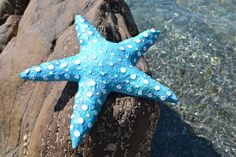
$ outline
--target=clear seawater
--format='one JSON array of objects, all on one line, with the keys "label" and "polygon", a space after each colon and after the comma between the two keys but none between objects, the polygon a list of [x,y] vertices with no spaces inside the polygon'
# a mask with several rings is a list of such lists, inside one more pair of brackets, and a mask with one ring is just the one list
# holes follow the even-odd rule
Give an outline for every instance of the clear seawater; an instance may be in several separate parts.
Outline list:
[{"label": "clear seawater", "polygon": [[236,156],[236,0],[126,0],[131,10],[140,31],[153,27],[161,29],[161,34],[158,42],[146,53],[145,57],[148,62],[154,78],[159,81],[169,86],[171,86],[180,99],[179,105],[175,106],[168,104],[161,105],[161,116],[154,136],[152,147],[152,157],[195,157]]}]

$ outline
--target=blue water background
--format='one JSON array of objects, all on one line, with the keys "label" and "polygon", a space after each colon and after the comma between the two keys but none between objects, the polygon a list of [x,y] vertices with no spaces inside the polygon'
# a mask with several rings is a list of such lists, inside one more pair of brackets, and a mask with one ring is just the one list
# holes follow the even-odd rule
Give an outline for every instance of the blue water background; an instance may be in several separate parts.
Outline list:
[{"label": "blue water background", "polygon": [[161,30],[161,35],[159,41],[149,50],[145,56],[155,79],[169,86],[171,86],[180,99],[180,103],[177,107],[169,104],[161,105],[161,116],[155,134],[152,147],[152,157],[171,157],[184,156],[199,157],[232,156],[236,156],[236,0],[126,0],[131,10],[140,32],[153,26]]}]

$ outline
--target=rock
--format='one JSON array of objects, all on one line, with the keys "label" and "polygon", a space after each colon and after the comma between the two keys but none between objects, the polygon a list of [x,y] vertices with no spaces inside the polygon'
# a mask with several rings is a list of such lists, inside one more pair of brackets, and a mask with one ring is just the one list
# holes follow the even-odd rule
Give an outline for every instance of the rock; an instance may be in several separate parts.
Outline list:
[{"label": "rock", "polygon": [[4,0],[0,1],[0,54],[10,40],[12,39],[12,37],[16,36],[18,27],[18,24],[20,20],[21,16],[24,12],[24,11],[27,6],[29,2],[29,0]]},{"label": "rock", "polygon": [[13,15],[9,16],[6,22],[1,26],[0,27],[0,37],[1,35],[0,42],[0,54],[2,51],[10,40],[12,39],[12,37],[16,36],[18,27],[18,24],[20,20],[21,16],[17,15]]},{"label": "rock", "polygon": [[1,0],[0,3],[0,25],[2,25],[7,19],[10,15],[22,15],[28,4],[30,0]]},{"label": "rock", "polygon": [[[0,72],[5,75],[0,75],[0,113],[1,117],[0,122],[1,126],[0,131],[1,132],[0,155],[6,157],[13,156],[98,156],[138,156],[150,156],[150,144],[152,137],[159,115],[159,105],[152,101],[139,98],[135,98],[120,94],[112,93],[109,95],[97,122],[93,128],[91,133],[85,138],[84,142],[78,150],[72,150],[69,133],[70,115],[71,115],[74,102],[74,97],[78,87],[76,83],[72,82],[53,82],[49,83],[24,81],[18,77],[19,72],[30,66],[43,62],[61,58],[78,53],[79,47],[77,43],[74,27],[74,14],[80,14],[84,16],[109,40],[117,42],[138,34],[138,31],[128,7],[123,0],[110,1],[108,0],[74,1],[65,1],[31,0],[20,22],[17,36],[11,40],[0,55]],[[147,65],[142,58],[138,64],[139,68],[147,70]]]}]

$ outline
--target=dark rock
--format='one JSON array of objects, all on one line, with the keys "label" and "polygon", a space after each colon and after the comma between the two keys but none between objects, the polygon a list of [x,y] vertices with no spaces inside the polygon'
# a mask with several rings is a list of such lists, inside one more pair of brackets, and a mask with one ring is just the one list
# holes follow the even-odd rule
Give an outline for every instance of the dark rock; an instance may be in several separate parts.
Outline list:
[{"label": "dark rock", "polygon": [[7,19],[10,15],[22,15],[24,12],[30,0],[1,0],[0,3],[0,25],[2,25]]},{"label": "dark rock", "polygon": [[10,40],[12,39],[12,37],[16,36],[18,27],[18,24],[20,20],[21,16],[17,15],[13,15],[9,16],[6,22],[1,26],[0,27],[0,54]]},{"label": "dark rock", "polygon": [[[135,98],[115,93],[110,94],[105,104],[97,122],[89,135],[85,138],[84,142],[78,150],[72,150],[69,133],[70,116],[73,108],[75,93],[78,87],[76,83],[72,82],[55,82],[49,83],[24,81],[18,77],[19,72],[26,68],[40,63],[73,55],[79,52],[73,22],[73,18],[75,14],[80,14],[84,16],[109,40],[117,42],[124,39],[139,34],[128,7],[123,0],[110,1],[106,0],[76,1],[77,0],[65,1],[31,0],[20,22],[17,36],[12,39],[0,55],[0,70],[3,75],[0,75],[0,113],[1,117],[0,122],[1,126],[0,145],[0,156],[66,156],[106,156],[149,156],[151,139],[159,116],[159,105],[155,102],[139,98]],[[143,58],[138,64],[140,69],[148,71],[147,65]]]},{"label": "dark rock", "polygon": [[1,0],[0,3],[0,54],[10,40],[12,39],[12,37],[16,36],[18,27],[18,24],[22,15],[23,15],[24,11],[26,8],[29,2],[29,0]]}]

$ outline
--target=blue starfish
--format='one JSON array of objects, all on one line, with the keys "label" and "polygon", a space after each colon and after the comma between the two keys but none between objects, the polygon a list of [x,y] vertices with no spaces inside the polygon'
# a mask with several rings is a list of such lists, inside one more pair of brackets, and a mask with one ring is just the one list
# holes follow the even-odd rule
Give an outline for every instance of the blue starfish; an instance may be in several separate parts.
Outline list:
[{"label": "blue starfish", "polygon": [[138,60],[142,55],[154,42],[157,39],[160,32],[153,29],[145,31],[137,36],[123,41],[119,43],[108,42],[84,17],[76,15],[75,18],[75,24],[77,33],[77,37],[80,43],[80,53],[77,55],[62,59],[43,63],[25,70],[24,72],[20,73],[20,77],[24,79],[38,81],[74,81],[78,82],[79,89],[75,97],[75,101],[73,113],[71,117],[70,132],[72,143],[72,147],[75,148],[82,142],[82,140],[89,131],[95,122],[109,93],[114,92],[124,93],[129,95],[145,97],[164,102],[166,101],[176,103],[177,99],[174,93],[168,88],[152,79],[152,78],[136,68],[135,65]]}]

